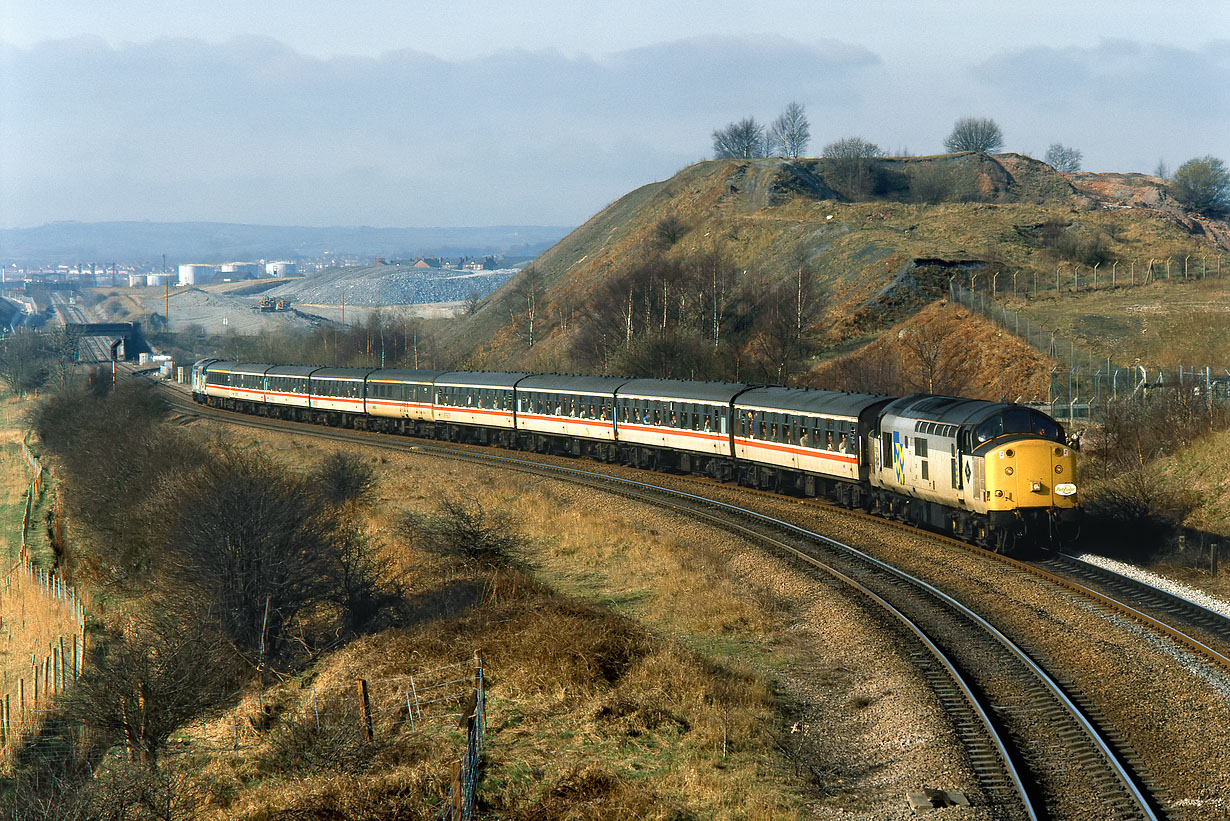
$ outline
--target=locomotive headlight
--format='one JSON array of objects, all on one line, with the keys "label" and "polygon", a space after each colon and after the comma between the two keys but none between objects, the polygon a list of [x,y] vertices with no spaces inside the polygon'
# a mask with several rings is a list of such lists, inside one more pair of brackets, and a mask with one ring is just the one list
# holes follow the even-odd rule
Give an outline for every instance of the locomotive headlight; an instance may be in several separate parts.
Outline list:
[{"label": "locomotive headlight", "polygon": [[1041,493],[1043,490],[1043,484],[1039,481],[1035,481],[1031,483],[1031,491],[1037,493]]},{"label": "locomotive headlight", "polygon": [[1064,496],[1074,496],[1077,491],[1076,485],[1072,483],[1062,483],[1055,486],[1054,490],[1057,495]]},{"label": "locomotive headlight", "polygon": [[1010,466],[1009,466],[1005,468],[1005,474],[1011,476],[1014,472],[1014,468]]},{"label": "locomotive headlight", "polygon": [[1063,471],[1063,466],[1061,465],[1056,465],[1054,469],[1055,474],[1061,474]]}]

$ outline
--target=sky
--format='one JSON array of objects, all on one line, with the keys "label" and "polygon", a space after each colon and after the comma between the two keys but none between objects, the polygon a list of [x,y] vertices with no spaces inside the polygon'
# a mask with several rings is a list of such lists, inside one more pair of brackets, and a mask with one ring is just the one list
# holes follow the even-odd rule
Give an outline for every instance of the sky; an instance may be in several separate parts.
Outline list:
[{"label": "sky", "polygon": [[652,2],[343,0],[0,0],[0,227],[29,227],[55,221],[194,220],[285,225],[455,226],[579,224],[616,198],[712,155],[712,130],[748,116],[768,124],[792,101],[804,106],[811,125],[811,156],[836,139],[859,135],[891,153],[937,154],[957,118],[992,117],[1005,133],[1005,149],[1041,158],[1055,141],[1081,150],[1086,171],[1147,172],[1208,154],[1230,161],[1230,3],[1040,0],[1029,3],[788,0]]}]

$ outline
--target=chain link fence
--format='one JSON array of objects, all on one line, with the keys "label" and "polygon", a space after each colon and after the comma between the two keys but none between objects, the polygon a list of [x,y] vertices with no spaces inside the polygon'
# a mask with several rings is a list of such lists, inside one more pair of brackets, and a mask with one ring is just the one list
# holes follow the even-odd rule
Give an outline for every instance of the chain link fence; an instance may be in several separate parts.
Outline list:
[{"label": "chain link fence", "polygon": [[1209,366],[1181,366],[1169,369],[1139,365],[1126,366],[1095,353],[1039,325],[994,300],[989,294],[968,289],[954,278],[950,282],[950,300],[984,317],[1000,328],[1016,336],[1044,355],[1061,363],[1051,371],[1047,402],[1038,406],[1054,418],[1064,421],[1089,420],[1097,410],[1116,400],[1147,397],[1151,389],[1174,388],[1191,391],[1194,396],[1205,398],[1210,404],[1230,401],[1230,370]]}]

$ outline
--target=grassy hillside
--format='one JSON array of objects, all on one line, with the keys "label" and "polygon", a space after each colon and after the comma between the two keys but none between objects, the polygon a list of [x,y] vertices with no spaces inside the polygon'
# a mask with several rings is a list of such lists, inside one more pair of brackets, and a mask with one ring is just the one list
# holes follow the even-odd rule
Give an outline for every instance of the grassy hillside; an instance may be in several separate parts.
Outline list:
[{"label": "grassy hillside", "polygon": [[[530,269],[488,298],[473,317],[453,323],[442,340],[473,367],[613,371],[640,358],[617,355],[621,346],[647,345],[655,333],[667,347],[712,341],[733,378],[736,361],[754,362],[765,336],[766,295],[788,291],[800,268],[806,268],[808,296],[823,302],[823,310],[807,319],[804,368],[793,372],[793,380],[820,384],[806,374],[826,374],[825,362],[872,343],[945,295],[949,279],[1002,290],[1015,276],[1021,291],[1036,280],[1041,283],[1037,300],[1018,295],[1015,308],[1081,336],[1082,332],[1052,313],[1044,288],[1057,274],[1084,276],[1083,289],[1095,264],[1104,276],[1117,259],[1125,273],[1130,261],[1199,259],[1225,252],[1216,243],[1224,227],[1193,218],[1167,198],[1162,181],[1138,175],[1060,175],[1043,163],[1018,155],[955,155],[873,161],[853,170],[832,160],[714,160],[690,166],[669,180],[645,186],[611,204],[539,258]],[[625,281],[652,282],[662,294],[653,309],[648,298],[626,308],[612,298]],[[727,312],[718,322],[703,319],[719,288],[709,284],[708,270],[729,271]],[[1108,339],[1103,321],[1086,332],[1107,348],[1129,353],[1130,324]],[[1088,296],[1104,303],[1084,312],[1112,315],[1137,297],[1133,291]],[[577,352],[597,344],[617,353],[599,364]],[[992,385],[969,385],[971,393],[995,393]],[[991,361],[973,362],[974,370],[995,371]],[[1043,374],[1053,363],[1039,359],[1036,364]]]}]

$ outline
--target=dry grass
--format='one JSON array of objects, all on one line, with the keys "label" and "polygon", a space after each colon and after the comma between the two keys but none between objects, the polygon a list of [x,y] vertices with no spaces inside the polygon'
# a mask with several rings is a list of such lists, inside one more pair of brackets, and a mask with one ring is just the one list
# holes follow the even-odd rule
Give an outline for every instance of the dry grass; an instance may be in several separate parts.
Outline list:
[{"label": "dry grass", "polygon": [[[30,488],[31,473],[20,453],[20,444],[24,436],[24,415],[28,403],[5,395],[0,400],[0,549],[3,560],[0,572],[6,574],[0,581],[0,698],[5,693],[18,693],[18,680],[26,678],[27,692],[32,693],[32,665],[50,656],[53,643],[58,647],[60,637],[72,637],[78,631],[71,608],[45,595],[40,585],[25,573],[16,570],[8,572],[17,560],[21,544],[21,527],[27,492]],[[41,536],[41,508],[36,507],[31,533],[37,538]]]},{"label": "dry grass", "polygon": [[[744,661],[761,655],[774,630],[774,613],[750,602],[737,588],[738,556],[726,536],[618,501],[593,516],[593,496],[562,483],[460,465],[443,459],[360,449],[377,467],[380,482],[368,532],[382,540],[410,587],[408,626],[364,638],[323,659],[301,679],[265,694],[265,704],[303,704],[305,688],[351,690],[357,677],[378,681],[465,659],[481,648],[489,671],[488,734],[480,806],[492,818],[780,818],[797,816],[801,788],[775,759],[772,732],[781,723],[770,684]],[[269,770],[260,748],[211,760],[198,777],[215,817],[305,817],[332,809],[360,815],[425,812],[424,796],[441,795],[452,748],[415,740],[389,725],[387,742],[370,753],[380,765],[315,776]],[[519,559],[534,570],[500,569],[468,570],[400,541],[398,521],[405,510],[431,511],[445,493],[478,500],[515,518],[528,539]],[[255,443],[280,450],[288,463],[308,467],[332,447],[267,434],[245,435]]]},{"label": "dry grass", "polygon": [[[1230,295],[1230,268],[1225,269],[1222,279],[1182,281],[1180,256],[1179,278],[1161,282],[1074,294],[1040,295],[1037,300],[1006,299],[1007,304],[1038,324],[1099,354],[1112,357],[1119,363],[1140,362],[1149,366],[1210,365],[1217,369],[1230,367],[1230,309],[1226,308]],[[1120,277],[1125,276],[1120,265]]]},{"label": "dry grass", "polygon": [[0,586],[0,697],[7,692],[16,693],[18,679],[27,678],[27,691],[32,693],[30,681],[33,660],[37,657],[40,662],[49,655],[53,643],[57,646],[61,637],[69,638],[76,634],[77,626],[70,608],[44,594],[41,586],[25,573],[14,570]]}]

